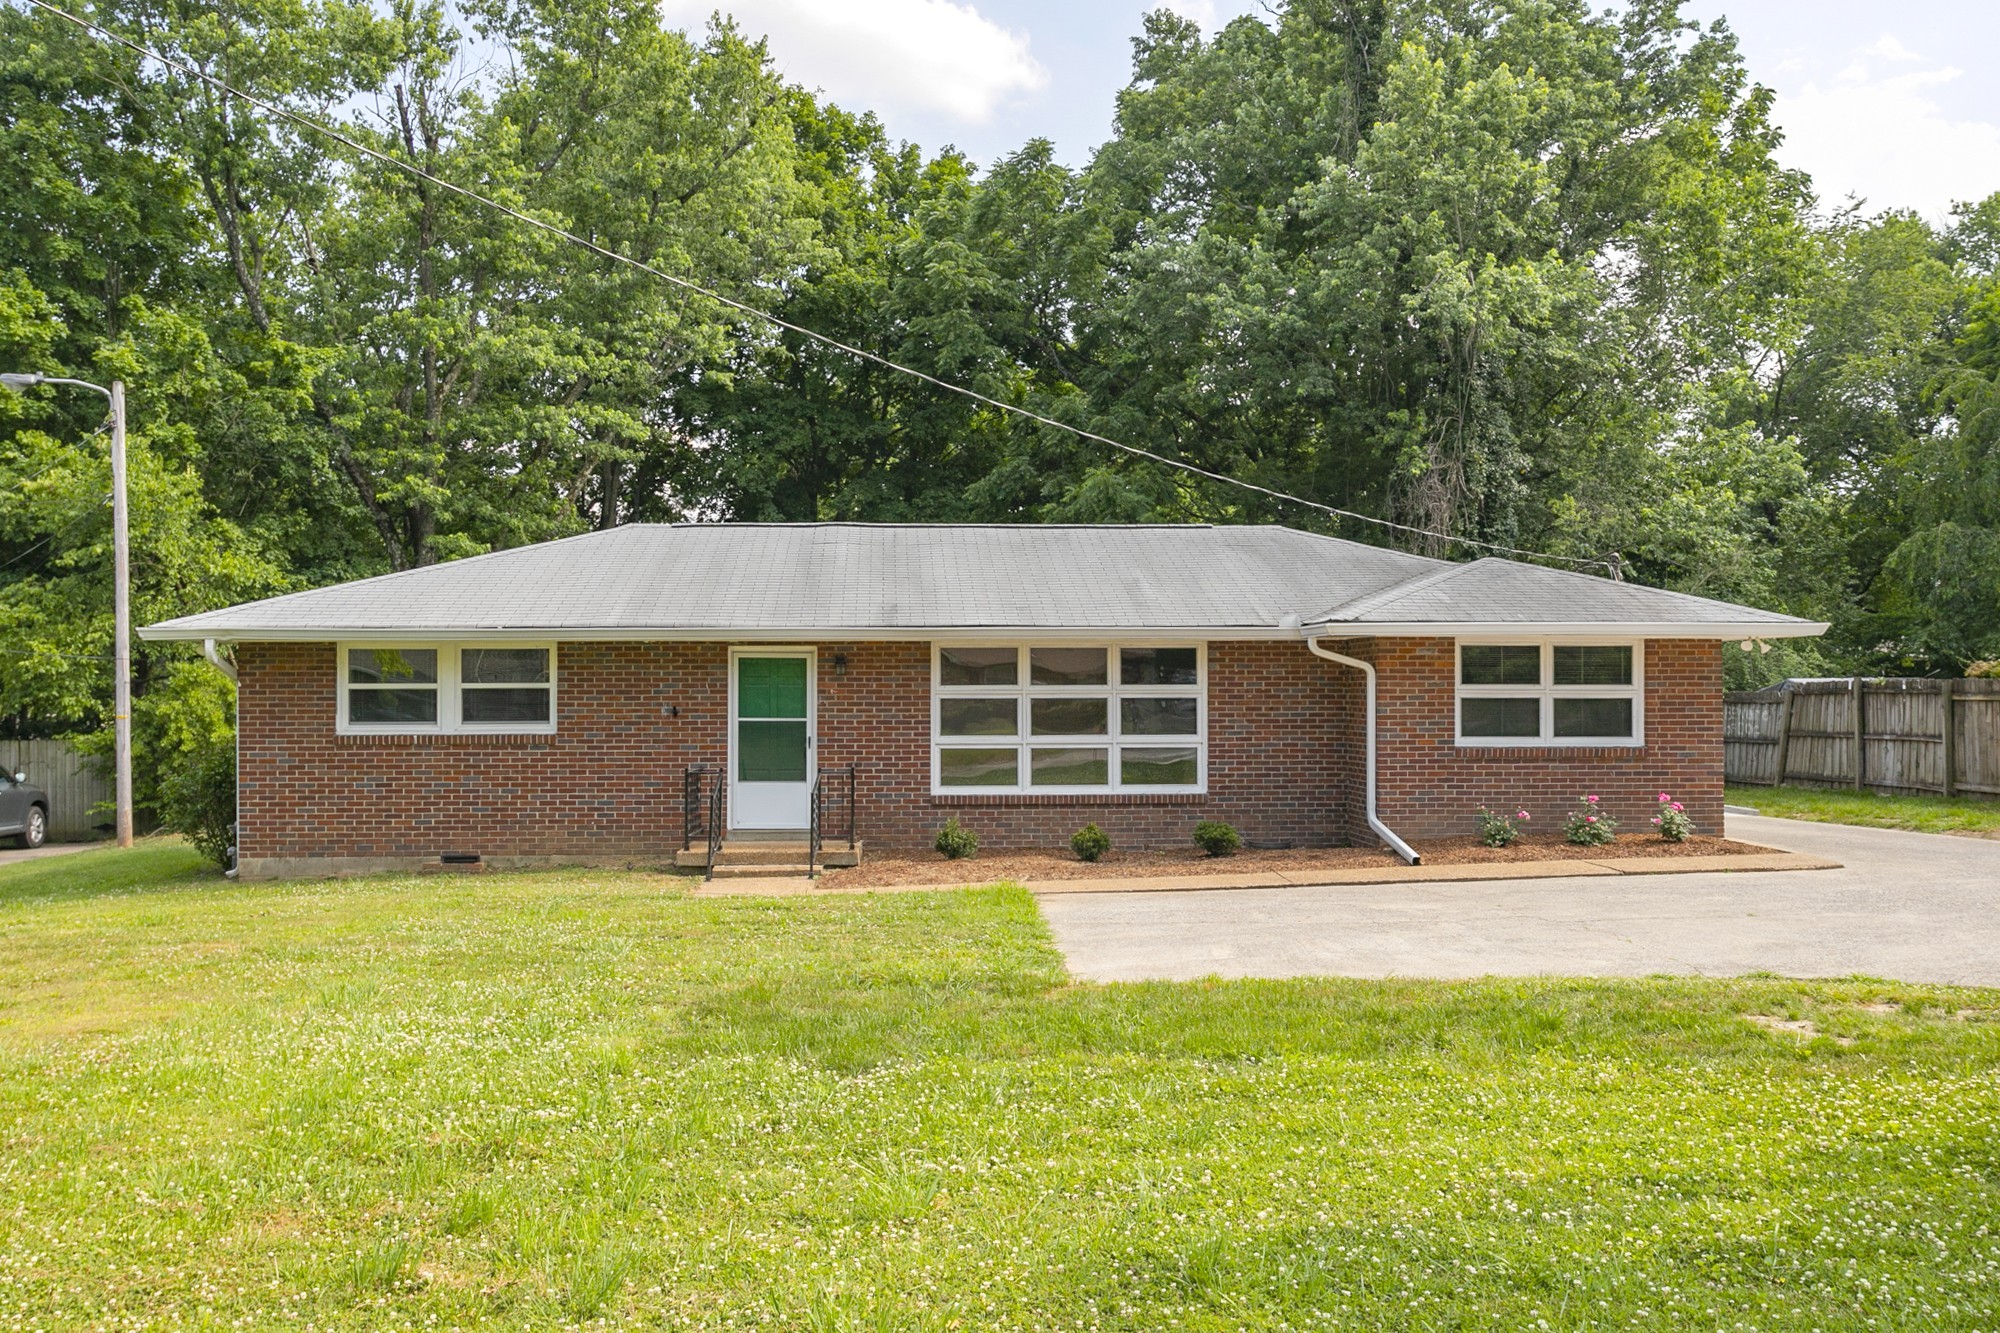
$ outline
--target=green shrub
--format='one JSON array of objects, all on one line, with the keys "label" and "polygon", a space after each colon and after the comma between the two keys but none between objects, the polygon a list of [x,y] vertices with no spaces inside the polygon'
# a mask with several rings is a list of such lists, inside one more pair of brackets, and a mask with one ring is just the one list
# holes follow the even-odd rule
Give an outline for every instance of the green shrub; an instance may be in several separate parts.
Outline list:
[{"label": "green shrub", "polygon": [[938,832],[934,845],[936,850],[949,859],[957,860],[971,857],[977,853],[978,837],[971,831],[964,828],[956,817],[951,817]]},{"label": "green shrub", "polygon": [[1511,845],[1522,836],[1521,824],[1530,821],[1531,815],[1524,809],[1519,809],[1512,815],[1494,812],[1482,805],[1478,814],[1481,842],[1488,847],[1503,848]]},{"label": "green shrub", "polygon": [[[191,762],[210,770],[219,762],[211,753],[219,748],[234,751],[234,700],[231,682],[206,662],[197,659],[172,661],[157,666],[145,689],[133,702],[133,790],[137,829],[141,834],[161,829],[183,831],[168,810],[176,802],[165,789]],[[108,778],[113,768],[113,730],[109,728],[82,732],[69,738],[79,751],[90,758],[95,769]],[[101,808],[105,822],[110,822],[110,803]]]},{"label": "green shrub", "polygon": [[163,829],[183,834],[201,854],[219,866],[228,868],[233,840],[233,826],[236,820],[237,779],[234,743],[210,744],[175,757],[170,766],[163,767],[159,777],[157,810]]},{"label": "green shrub", "polygon": [[1086,862],[1097,862],[1111,847],[1111,838],[1094,822],[1086,825],[1071,837],[1070,846],[1079,859]]},{"label": "green shrub", "polygon": [[1218,821],[1201,821],[1194,829],[1193,842],[1211,857],[1227,856],[1240,848],[1242,841],[1238,831],[1229,823]]},{"label": "green shrub", "polygon": [[1573,844],[1588,846],[1603,846],[1613,842],[1618,824],[1613,818],[1599,809],[1599,799],[1595,794],[1582,797],[1577,808],[1566,817],[1564,827],[1566,839]]}]

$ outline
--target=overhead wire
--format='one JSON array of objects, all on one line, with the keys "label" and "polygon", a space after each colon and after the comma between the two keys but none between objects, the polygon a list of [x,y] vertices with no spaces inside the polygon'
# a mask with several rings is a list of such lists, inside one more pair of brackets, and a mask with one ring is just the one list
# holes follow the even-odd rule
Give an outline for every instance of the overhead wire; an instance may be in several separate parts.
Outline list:
[{"label": "overhead wire", "polygon": [[[73,517],[60,528],[52,531],[5,561],[0,561],[0,569],[9,568],[42,547],[67,536],[84,522],[97,514],[97,509],[86,509]],[[111,501],[109,496],[104,496],[99,503],[108,507]]]},{"label": "overhead wire", "polygon": [[41,658],[45,657],[68,661],[110,662],[115,659],[109,654],[74,654],[41,649],[24,649],[0,646],[0,652],[13,656]]},{"label": "overhead wire", "polygon": [[[29,475],[9,479],[17,487],[23,487],[60,468],[74,464],[76,459],[66,457],[57,459]],[[109,421],[105,425],[101,426],[70,447],[80,449],[109,428]]]},{"label": "overhead wire", "polygon": [[1430,529],[1331,506],[1133,445],[953,382],[799,324],[609,248],[565,228],[481,194],[363,142],[331,126],[240,89],[203,70],[165,54],[45,0],[25,0],[30,5],[205,84],[223,94],[432,185],[607,259],[709,300],[732,311],[991,408],[1166,467],[1322,513],[1415,536],[1508,555],[1606,570],[1615,580],[1623,576],[1617,560],[1577,557],[1534,551]]}]

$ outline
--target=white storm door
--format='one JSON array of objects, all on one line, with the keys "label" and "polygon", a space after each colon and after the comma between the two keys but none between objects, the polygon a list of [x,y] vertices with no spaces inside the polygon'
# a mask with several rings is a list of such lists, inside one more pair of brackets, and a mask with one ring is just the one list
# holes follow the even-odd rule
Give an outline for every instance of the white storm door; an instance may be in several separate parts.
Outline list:
[{"label": "white storm door", "polygon": [[739,829],[806,829],[813,768],[814,650],[744,649],[731,651],[731,775],[730,826]]}]

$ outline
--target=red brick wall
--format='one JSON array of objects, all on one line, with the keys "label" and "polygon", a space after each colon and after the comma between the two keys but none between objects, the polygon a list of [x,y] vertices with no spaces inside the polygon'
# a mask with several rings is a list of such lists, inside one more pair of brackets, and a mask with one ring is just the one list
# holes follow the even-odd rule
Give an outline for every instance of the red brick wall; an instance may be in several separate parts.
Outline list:
[{"label": "red brick wall", "polygon": [[[241,854],[245,860],[325,858],[420,859],[446,852],[568,859],[663,859],[681,843],[681,775],[687,764],[725,762],[728,647],[722,644],[570,643],[559,648],[558,730],[553,736],[336,737],[332,644],[239,645]],[[991,849],[1061,846],[1082,823],[1097,821],[1120,847],[1184,847],[1198,819],[1227,819],[1249,838],[1310,845],[1373,840],[1364,820],[1361,673],[1314,657],[1298,642],[1217,642],[1209,645],[1209,791],[1205,796],[932,796],[929,789],[929,647],[921,643],[830,644],[819,647],[819,762],[827,767],[859,762],[859,834],[873,849],[925,849],[946,817],[957,815]],[[1540,829],[1551,827],[1578,793],[1597,792],[1627,828],[1645,828],[1656,790],[1673,789],[1705,831],[1721,827],[1720,648],[1712,641],[1652,641],[1646,648],[1646,746],[1636,750],[1471,750],[1452,745],[1452,641],[1427,640],[1352,641],[1340,650],[1376,662],[1380,679],[1381,813],[1391,828],[1413,840],[1473,832],[1477,806],[1526,806]]]},{"label": "red brick wall", "polygon": [[[930,794],[930,645],[923,643],[872,643],[823,646],[820,653],[820,763],[826,767],[858,762],[862,838],[870,846],[928,849],[945,819],[955,816],[989,849],[1062,847],[1084,823],[1097,822],[1119,847],[1187,847],[1194,824],[1207,818],[1229,821],[1248,839],[1326,845],[1344,840],[1349,796],[1347,740],[1327,719],[1359,712],[1358,673],[1331,671],[1297,642],[1213,642],[1208,647],[1209,778],[1207,795],[1020,796]],[[849,659],[846,675],[836,674],[829,662],[837,651]]]},{"label": "red brick wall", "polygon": [[[1702,832],[1719,833],[1722,827],[1723,779],[1721,644],[1706,640],[1649,640],[1644,647],[1644,745],[1638,748],[1459,748],[1454,742],[1454,640],[1440,639],[1357,640],[1329,647],[1376,664],[1378,679],[1378,813],[1389,827],[1422,850],[1422,839],[1475,833],[1478,807],[1529,810],[1531,830],[1553,833],[1580,796],[1595,793],[1627,832],[1649,831],[1658,791],[1666,790],[1682,801]],[[1356,841],[1370,840],[1358,801],[1349,832]],[[1352,779],[1358,791],[1362,771],[1357,763]]]},{"label": "red brick wall", "polygon": [[[558,727],[554,736],[336,736],[332,644],[240,644],[240,854],[246,860],[321,858],[414,859],[447,853],[585,859],[662,858],[681,844],[681,774],[688,763],[722,764],[726,754],[728,646],[722,644],[572,643],[559,647]],[[879,642],[819,647],[819,760],[826,768],[858,761],[859,833],[870,848],[927,849],[944,819],[956,815],[991,849],[1061,846],[1086,821],[1101,824],[1120,847],[1185,846],[1197,820],[1224,818],[1250,838],[1323,845],[1344,840],[1357,732],[1328,724],[1359,713],[1358,675],[1315,659],[1297,642],[1234,642],[1209,645],[1209,794],[1081,797],[931,796],[929,763],[930,687],[928,644]]]},{"label": "red brick wall", "polygon": [[721,644],[573,643],[558,648],[558,729],[550,736],[336,736],[333,644],[239,644],[239,845],[241,858],[433,858],[442,852],[545,857],[658,857],[680,845],[681,772],[688,763],[721,763],[727,711],[727,649]]}]

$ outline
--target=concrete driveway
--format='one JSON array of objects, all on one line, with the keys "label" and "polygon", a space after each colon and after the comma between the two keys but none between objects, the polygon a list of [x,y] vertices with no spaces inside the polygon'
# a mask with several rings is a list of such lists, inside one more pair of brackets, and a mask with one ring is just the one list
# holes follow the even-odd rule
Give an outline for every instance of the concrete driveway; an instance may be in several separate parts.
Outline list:
[{"label": "concrete driveway", "polygon": [[1871,976],[1913,982],[2000,986],[2000,842],[1744,816],[1728,817],[1730,837],[1840,860],[1840,870],[1718,873],[1632,877],[1043,896],[1039,903],[1075,975],[1097,980],[1307,976],[1464,978],[1486,975],[1639,975],[1670,973],[1727,976],[1763,970],[1798,977]]},{"label": "concrete driveway", "polygon": [[18,848],[11,837],[0,838],[0,866],[21,861],[35,860],[87,850],[92,847],[106,845],[98,842],[68,843],[45,843],[42,847],[33,849]]}]

